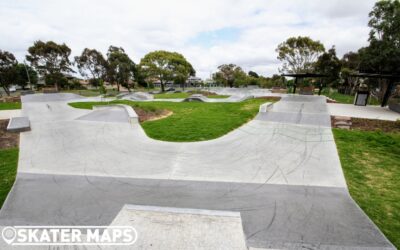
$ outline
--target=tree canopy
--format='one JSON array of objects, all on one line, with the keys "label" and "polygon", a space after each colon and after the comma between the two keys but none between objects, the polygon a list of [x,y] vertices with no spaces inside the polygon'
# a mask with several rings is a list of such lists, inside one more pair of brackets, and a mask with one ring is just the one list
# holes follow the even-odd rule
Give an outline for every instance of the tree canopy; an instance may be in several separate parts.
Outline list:
[{"label": "tree canopy", "polygon": [[80,56],[75,56],[75,63],[76,63],[80,73],[82,76],[90,78],[94,84],[94,85],[99,86],[98,80],[103,79],[106,75],[108,66],[107,61],[99,51],[92,49],[85,48]]},{"label": "tree canopy", "polygon": [[396,0],[384,0],[376,2],[376,3],[369,15],[370,19],[368,26],[371,28],[369,38],[370,43],[368,47],[363,48],[359,51],[361,60],[360,67],[362,71],[366,71],[384,73],[400,72],[400,1]]},{"label": "tree canopy", "polygon": [[15,77],[13,83],[22,87],[23,88],[24,88],[28,85],[29,81],[31,85],[36,85],[38,81],[38,75],[36,71],[31,67],[22,63],[19,63],[15,65]]},{"label": "tree canopy", "polygon": [[333,47],[321,55],[318,59],[315,65],[316,72],[327,76],[326,78],[322,80],[322,84],[319,86],[319,90],[321,93],[322,88],[327,85],[337,84],[342,66],[342,64],[340,60],[336,55],[336,51],[335,47]]},{"label": "tree canopy", "polygon": [[120,47],[110,46],[108,50],[107,57],[108,66],[107,71],[107,77],[110,83],[116,83],[119,92],[121,85],[129,90],[131,86],[131,82],[134,76],[135,68],[135,64],[129,57],[125,52],[123,48]]},{"label": "tree canopy", "polygon": [[69,59],[71,52],[70,48],[65,44],[58,44],[52,41],[44,42],[40,41],[36,41],[33,46],[29,47],[28,52],[29,54],[25,57],[38,72],[46,77],[46,76],[50,75],[54,82],[56,88],[58,89],[58,82],[61,77],[63,73],[73,72],[71,68],[71,63]]},{"label": "tree canopy", "polygon": [[223,64],[218,67],[218,72],[216,72],[213,76],[214,80],[226,86],[232,87],[242,85],[244,80],[245,81],[247,76],[245,72],[242,69],[242,68],[234,64]]},{"label": "tree canopy", "polygon": [[10,94],[9,89],[9,87],[13,82],[16,76],[15,66],[17,65],[17,61],[14,55],[8,51],[4,51],[0,50],[0,85],[8,95]]},{"label": "tree canopy", "polygon": [[304,73],[312,71],[314,67],[314,64],[318,58],[325,50],[325,49],[322,43],[318,41],[315,41],[308,37],[300,37],[293,37],[289,38],[284,42],[278,45],[276,50],[278,53],[278,59],[283,62],[282,68],[280,70],[281,72],[286,73]]},{"label": "tree canopy", "polygon": [[170,52],[161,50],[148,53],[142,59],[140,63],[140,70],[147,80],[148,81],[152,81],[157,80],[160,82],[162,91],[165,92],[165,84],[168,82],[174,82],[176,81],[181,82],[185,82],[189,76],[194,76],[196,72],[190,63],[186,59],[184,56],[176,52]]}]

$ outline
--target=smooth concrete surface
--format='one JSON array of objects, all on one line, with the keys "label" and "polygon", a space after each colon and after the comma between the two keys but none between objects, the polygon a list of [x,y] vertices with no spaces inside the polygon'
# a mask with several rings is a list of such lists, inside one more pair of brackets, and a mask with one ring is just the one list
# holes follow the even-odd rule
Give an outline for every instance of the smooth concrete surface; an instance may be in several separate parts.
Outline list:
[{"label": "smooth concrete surface", "polygon": [[13,117],[20,117],[21,115],[21,110],[0,110],[0,120],[5,120],[9,119]]},{"label": "smooth concrete surface", "polygon": [[118,122],[125,123],[129,121],[128,116],[128,115],[123,107],[113,106],[107,108],[97,109],[90,113],[80,117],[75,120],[79,120],[88,121],[105,122]]},{"label": "smooth concrete surface", "polygon": [[30,130],[30,122],[28,117],[12,117],[9,121],[8,125],[7,126],[7,131],[16,132],[22,132]]},{"label": "smooth concrete surface", "polygon": [[139,101],[151,100],[154,99],[153,95],[148,93],[142,92],[133,92],[125,94],[121,96],[120,95],[120,99],[126,100]]},{"label": "smooth concrete surface", "polygon": [[[134,245],[135,249],[144,249],[151,246],[151,249],[209,249],[232,250],[247,250],[246,244],[243,232],[240,213],[225,212],[191,209],[182,209],[158,207],[140,206],[128,206],[123,207],[111,224],[113,226],[131,226],[135,228],[139,236]],[[132,249],[132,246],[125,249]]]},{"label": "smooth concrete surface", "polygon": [[195,94],[185,99],[182,101],[187,102],[193,101],[204,102],[214,102],[212,103],[221,102],[241,102],[250,99],[254,98],[254,96],[250,95],[232,95],[226,98],[209,98],[206,96],[199,94]]},{"label": "smooth concrete surface", "polygon": [[[390,244],[350,197],[345,188],[281,185],[194,181],[184,181],[149,179],[120,178],[82,176],[24,174],[20,173],[12,192],[0,213],[0,225],[109,225],[119,213],[125,204],[196,209],[231,211],[240,213],[247,246],[264,248],[295,249],[299,247],[315,249],[351,249],[351,247],[376,247],[377,249],[390,248]],[[296,248],[286,247],[291,244],[298,246]],[[163,236],[153,236],[157,239]]]},{"label": "smooth concrete surface", "polygon": [[[66,100],[45,99],[41,96],[23,104],[23,112],[30,115],[32,130],[21,135],[18,176],[16,182],[0,213],[0,226],[11,225],[109,225],[126,204],[149,206],[240,212],[247,247],[267,249],[395,249],[349,196],[331,130],[324,122],[329,115],[323,98],[317,97],[285,96],[267,112],[261,113],[253,120],[226,135],[214,140],[191,143],[173,143],[153,140],[147,137],[139,124],[132,125],[127,122],[115,122],[122,113],[113,108],[102,110],[81,110],[67,106],[68,102],[94,100],[71,97],[62,97]],[[266,113],[273,113],[276,118],[272,121],[264,117]],[[308,116],[307,121],[296,118]],[[164,236],[153,236],[158,240]],[[297,119],[284,118],[291,116]]]},{"label": "smooth concrete surface", "polygon": [[356,106],[352,104],[345,104],[329,103],[328,106],[329,113],[334,116],[345,116],[359,118],[373,119],[393,121],[400,120],[400,113],[395,112],[391,110],[386,107],[374,106]]}]

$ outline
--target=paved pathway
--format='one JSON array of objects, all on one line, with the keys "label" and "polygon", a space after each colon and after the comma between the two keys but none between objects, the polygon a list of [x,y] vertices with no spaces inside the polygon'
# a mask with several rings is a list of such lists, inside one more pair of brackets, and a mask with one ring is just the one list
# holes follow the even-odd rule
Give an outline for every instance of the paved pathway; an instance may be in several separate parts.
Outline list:
[{"label": "paved pathway", "polygon": [[259,114],[255,119],[236,130],[216,140],[192,143],[172,143],[153,140],[147,137],[141,127],[124,121],[122,112],[115,107],[106,110],[96,111],[73,109],[66,104],[77,97],[42,99],[33,96],[23,102],[23,113],[28,114],[32,122],[32,131],[21,134],[21,145],[17,180],[0,214],[0,225],[110,225],[126,204],[240,212],[247,246],[252,248],[317,249],[395,249],[349,196],[341,168],[329,123],[329,118],[324,97],[285,97],[268,112]]},{"label": "paved pathway", "polygon": [[386,107],[385,108],[378,106],[356,106],[352,104],[342,104],[328,103],[328,109],[331,115],[340,116],[344,116],[360,118],[373,119],[386,120],[393,121],[400,120],[400,113],[395,112],[391,110]]}]

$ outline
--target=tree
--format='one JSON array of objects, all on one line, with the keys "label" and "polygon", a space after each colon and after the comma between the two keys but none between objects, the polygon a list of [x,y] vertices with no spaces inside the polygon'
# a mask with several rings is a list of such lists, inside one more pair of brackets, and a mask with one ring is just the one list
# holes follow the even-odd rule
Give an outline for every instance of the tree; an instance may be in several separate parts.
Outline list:
[{"label": "tree", "polygon": [[38,81],[38,75],[36,71],[31,67],[27,65],[19,63],[14,66],[15,68],[15,78],[13,83],[18,85],[25,89],[29,82],[32,85],[36,85]]},{"label": "tree", "polygon": [[280,70],[281,72],[290,73],[303,73],[310,72],[314,69],[314,64],[317,59],[325,50],[323,44],[318,41],[315,41],[308,37],[292,37],[288,39],[284,42],[278,45],[276,52],[278,52],[278,59],[283,62],[283,66]]},{"label": "tree", "polygon": [[120,86],[126,87],[130,91],[131,84],[130,82],[134,76],[135,64],[129,57],[125,52],[123,48],[120,47],[110,46],[107,55],[108,68],[107,71],[108,80],[112,83],[116,83],[118,91],[120,91]]},{"label": "tree", "polygon": [[259,76],[256,72],[252,71],[250,71],[249,70],[248,75],[255,78],[259,78]]},{"label": "tree", "polygon": [[95,86],[99,86],[102,79],[106,76],[107,70],[107,61],[99,51],[92,49],[85,48],[80,56],[75,56],[75,62],[78,68],[81,75],[85,77],[89,77],[91,80],[91,84]]},{"label": "tree", "polygon": [[328,50],[328,52],[323,53],[318,59],[315,65],[315,68],[318,73],[328,76],[326,78],[321,80],[319,88],[319,96],[321,93],[322,89],[328,85],[335,84],[333,83],[338,83],[340,71],[342,66],[341,62],[336,55],[336,51],[334,46],[332,48]]},{"label": "tree", "polygon": [[[369,14],[370,20],[368,24],[371,29],[369,36],[369,46],[359,50],[360,58],[360,70],[365,72],[380,73],[399,74],[400,70],[400,1],[396,0],[383,0],[375,3],[373,9]],[[380,90],[374,93],[381,101],[387,88],[388,88],[392,85],[386,80],[380,79],[377,84]]]},{"label": "tree", "polygon": [[25,57],[37,71],[46,78],[50,78],[54,81],[54,85],[57,90],[59,89],[59,85],[58,81],[60,78],[59,76],[65,73],[72,72],[74,71],[71,68],[71,63],[69,59],[71,52],[70,48],[65,44],[58,44],[52,41],[44,42],[40,41],[36,41],[33,46],[29,47],[28,52],[30,53]]},{"label": "tree", "polygon": [[162,92],[166,91],[165,90],[165,84],[169,82],[176,82],[183,83],[187,80],[189,76],[194,76],[196,72],[190,63],[186,59],[184,56],[176,52],[163,51],[161,50],[148,53],[141,59],[140,66],[140,72],[144,75],[146,79],[151,80],[158,80],[160,83]]},{"label": "tree", "polygon": [[246,77],[246,73],[242,70],[242,68],[234,64],[223,64],[218,67],[218,72],[213,75],[213,77],[216,82],[224,84],[225,86],[229,86],[230,88],[234,87],[234,85],[238,86],[243,84]]},{"label": "tree", "polygon": [[342,79],[341,85],[338,90],[342,93],[347,94],[353,94],[355,90],[355,88],[357,84],[357,78],[353,77],[350,76],[359,72],[358,71],[360,66],[360,58],[359,53],[355,52],[349,52],[345,54],[344,54],[341,60],[342,68],[340,74],[341,79]]},{"label": "tree", "polygon": [[17,65],[17,61],[12,53],[5,51],[1,51],[0,49],[0,86],[3,88],[7,95],[10,95],[9,87],[13,82],[15,78],[16,74],[15,67]]}]

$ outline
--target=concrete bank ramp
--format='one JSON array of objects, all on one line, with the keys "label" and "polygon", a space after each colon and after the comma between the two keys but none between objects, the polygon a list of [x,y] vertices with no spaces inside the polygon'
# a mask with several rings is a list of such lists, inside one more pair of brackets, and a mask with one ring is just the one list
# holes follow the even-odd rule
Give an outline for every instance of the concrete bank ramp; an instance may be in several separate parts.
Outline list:
[{"label": "concrete bank ramp", "polygon": [[288,95],[290,96],[285,96],[278,102],[274,104],[272,109],[267,112],[259,113],[256,119],[265,121],[283,123],[292,124],[313,126],[322,127],[330,127],[331,123],[330,116],[327,109],[326,100],[325,96],[300,96]]},{"label": "concrete bank ramp", "polygon": [[138,234],[138,238],[134,245],[122,249],[209,249],[232,250],[247,250],[244,233],[243,233],[241,217],[239,212],[177,208],[165,207],[125,205],[111,224],[113,226],[131,226],[135,228]]},{"label": "concrete bank ramp", "polygon": [[134,93],[129,93],[124,95],[119,98],[125,100],[140,101],[152,100],[154,99],[153,95],[149,94],[150,93],[140,92],[132,92]]},{"label": "concrete bank ramp", "polygon": [[121,122],[123,123],[128,122],[128,115],[123,107],[113,106],[109,106],[111,107],[107,107],[99,109],[94,110],[90,113],[86,115],[80,117],[75,120],[78,120],[92,121],[101,122]]},{"label": "concrete bank ramp", "polygon": [[21,96],[21,100],[23,103],[34,102],[59,102],[68,101],[72,100],[85,99],[85,97],[75,94],[71,93],[50,93],[48,94],[36,94]]},{"label": "concrete bank ramp", "polygon": [[214,102],[212,103],[219,102],[241,102],[250,99],[254,98],[254,96],[250,95],[237,95],[231,96],[227,98],[209,98],[206,96],[199,94],[194,94],[189,97],[184,99],[183,101],[186,102],[190,102],[194,101],[201,102]]}]

